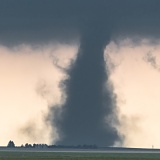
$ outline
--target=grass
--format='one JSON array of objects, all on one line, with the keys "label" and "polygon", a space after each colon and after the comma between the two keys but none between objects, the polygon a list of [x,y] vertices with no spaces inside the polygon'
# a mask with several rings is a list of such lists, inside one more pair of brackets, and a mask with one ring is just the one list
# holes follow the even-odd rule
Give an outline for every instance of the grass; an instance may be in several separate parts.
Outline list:
[{"label": "grass", "polygon": [[12,151],[0,151],[0,160],[160,160],[160,154],[158,153],[89,153],[71,152],[36,152]]}]

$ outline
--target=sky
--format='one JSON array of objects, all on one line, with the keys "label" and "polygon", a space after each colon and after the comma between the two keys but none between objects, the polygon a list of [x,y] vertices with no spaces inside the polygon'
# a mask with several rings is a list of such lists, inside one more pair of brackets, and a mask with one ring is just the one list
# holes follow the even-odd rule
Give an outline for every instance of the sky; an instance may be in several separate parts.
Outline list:
[{"label": "sky", "polygon": [[26,143],[39,143],[72,145],[95,144],[99,146],[147,147],[155,146],[160,148],[160,142],[158,139],[160,129],[158,125],[159,120],[158,116],[159,110],[159,86],[158,88],[160,66],[159,62],[160,26],[160,0],[88,0],[83,1],[75,0],[12,0],[0,0],[0,98],[0,145],[7,145],[8,141],[12,140],[18,145]]}]

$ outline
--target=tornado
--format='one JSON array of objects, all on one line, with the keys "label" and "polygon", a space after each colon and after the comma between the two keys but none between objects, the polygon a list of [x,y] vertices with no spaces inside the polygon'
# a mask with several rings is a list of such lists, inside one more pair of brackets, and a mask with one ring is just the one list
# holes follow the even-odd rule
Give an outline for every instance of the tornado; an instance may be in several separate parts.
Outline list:
[{"label": "tornado", "polygon": [[[152,89],[157,91],[155,97],[158,97],[159,75],[160,65],[159,61],[160,23],[159,19],[160,11],[160,1],[156,0],[152,1],[148,0],[142,1],[136,0],[132,1],[122,0],[92,0],[80,1],[72,0],[68,1],[64,0],[36,0],[38,1],[24,0],[8,1],[0,0],[0,18],[1,22],[0,29],[0,91],[0,111],[3,117],[0,137],[6,141],[0,142],[5,145],[10,139],[20,146],[23,143],[40,143],[70,145],[89,145],[95,144],[99,146],[113,146],[146,147],[153,145],[159,146],[157,126],[153,125],[159,121],[158,117],[154,122],[143,120],[143,114],[138,110],[147,111],[141,104],[134,105],[132,101],[132,97],[136,97],[135,102],[146,102],[146,99],[152,99],[149,103],[156,102],[153,106],[159,106],[159,101],[152,100],[153,95],[148,94],[145,98],[137,95],[144,92],[138,91],[133,94],[129,94],[128,91],[137,88],[143,90],[140,85],[150,86],[151,80],[147,81],[143,79],[144,72],[148,72],[148,78],[152,77],[151,69],[157,73],[152,75],[158,81],[152,81],[156,87]],[[119,94],[118,84],[121,84],[121,76],[124,77],[124,85]],[[130,113],[126,112],[128,105],[130,110],[135,115],[131,118]],[[124,99],[132,103],[129,105],[119,104],[119,102],[124,103]],[[143,83],[135,83],[138,76]],[[142,120],[139,130],[147,134],[141,134],[137,128]],[[135,133],[142,137],[143,141],[139,138],[135,137]],[[127,95],[128,98],[123,98],[121,92]],[[37,115],[40,115],[40,121],[37,121]],[[144,67],[148,63],[148,68],[141,67],[142,63]],[[136,54],[135,49],[143,55]],[[146,50],[141,46],[145,43]],[[148,89],[144,94],[151,93]],[[151,134],[155,139],[149,139]],[[42,115],[41,109],[46,111]],[[135,64],[136,69],[130,64]],[[152,120],[152,115],[147,118]],[[153,131],[150,135],[147,131]],[[127,42],[130,38],[132,42]],[[120,68],[123,72],[118,72]],[[4,126],[4,122],[9,123]],[[148,109],[149,114],[152,110]],[[147,127],[152,125],[154,128]],[[36,125],[38,129],[34,130]],[[141,63],[137,62],[138,58]],[[131,130],[130,126],[135,129]],[[131,66],[131,70],[127,69]],[[135,54],[135,59],[132,59]]]},{"label": "tornado", "polygon": [[109,92],[104,91],[104,84],[107,78],[107,76],[105,72],[103,52],[105,46],[109,41],[110,38],[108,33],[105,34],[101,32],[101,28],[96,27],[92,27],[91,31],[87,32],[83,35],[81,39],[81,43],[77,59],[71,70],[69,71],[70,79],[67,83],[68,89],[67,96],[68,94],[68,99],[65,105],[63,113],[64,113],[63,118],[61,125],[61,129],[62,139],[57,144],[72,145],[91,145],[95,144],[99,146],[109,146],[113,145],[115,141],[118,137],[118,135],[115,129],[105,122],[105,117],[113,113],[113,106],[111,109],[111,98]]}]

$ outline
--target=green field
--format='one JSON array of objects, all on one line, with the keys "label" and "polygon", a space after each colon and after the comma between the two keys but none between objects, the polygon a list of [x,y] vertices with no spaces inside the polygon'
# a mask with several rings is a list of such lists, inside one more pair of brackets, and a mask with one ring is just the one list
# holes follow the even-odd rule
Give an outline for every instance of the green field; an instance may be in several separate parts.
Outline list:
[{"label": "green field", "polygon": [[21,151],[21,152],[4,151],[0,151],[0,160],[160,160],[160,154],[158,153],[89,153],[71,152],[25,152]]}]

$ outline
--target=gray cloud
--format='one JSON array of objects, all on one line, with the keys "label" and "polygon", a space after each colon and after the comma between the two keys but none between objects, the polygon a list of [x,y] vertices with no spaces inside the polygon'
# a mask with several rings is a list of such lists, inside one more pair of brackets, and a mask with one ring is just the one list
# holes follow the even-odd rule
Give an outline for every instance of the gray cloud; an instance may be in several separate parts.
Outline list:
[{"label": "gray cloud", "polygon": [[153,68],[159,71],[160,71],[160,67],[156,59],[156,56],[155,56],[150,52],[146,54],[144,58],[144,62],[145,61],[150,64]]}]

